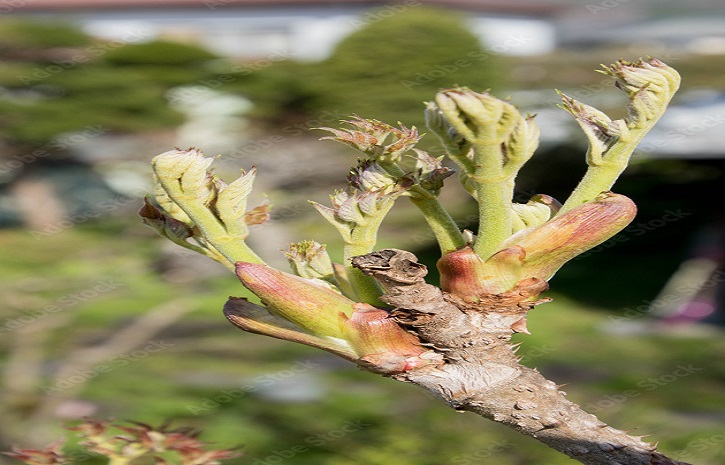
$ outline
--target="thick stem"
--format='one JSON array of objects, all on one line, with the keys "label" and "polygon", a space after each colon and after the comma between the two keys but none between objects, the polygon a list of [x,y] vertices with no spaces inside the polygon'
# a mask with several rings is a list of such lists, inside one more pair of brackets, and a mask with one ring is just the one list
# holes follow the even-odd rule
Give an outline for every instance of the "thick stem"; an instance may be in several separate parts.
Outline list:
[{"label": "thick stem", "polygon": [[625,142],[619,140],[605,153],[604,158],[597,161],[590,160],[588,169],[584,176],[557,214],[562,214],[592,200],[601,193],[610,190],[623,171],[627,168],[630,157],[640,140],[649,129],[642,131],[631,131],[637,136]]},{"label": "thick stem", "polygon": [[475,172],[471,178],[476,184],[476,197],[479,207],[479,224],[478,235],[473,249],[484,261],[499,250],[498,246],[511,235],[512,229],[511,206],[513,195],[515,174],[504,173],[503,166],[503,155],[500,143],[494,144],[475,144],[473,149],[476,166]]},{"label": "thick stem", "polygon": [[520,365],[510,342],[512,327],[519,329],[525,326],[522,319],[538,302],[532,300],[548,287],[545,282],[534,278],[520,281],[514,289],[506,293],[486,296],[476,303],[466,302],[433,286],[426,284],[423,278],[427,272],[412,253],[396,250],[384,250],[353,259],[353,263],[365,273],[375,277],[387,292],[382,299],[394,307],[393,316],[423,342],[444,357],[446,363],[434,364],[392,375],[394,379],[415,384],[437,395],[455,409],[470,411],[515,429],[521,433],[532,437],[582,463],[589,465],[687,465],[658,453],[655,446],[607,425],[565,398],[555,385],[535,370]]},{"label": "thick stem", "polygon": [[379,299],[383,292],[375,280],[363,274],[360,270],[353,267],[350,262],[351,257],[369,253],[375,245],[375,241],[374,237],[377,231],[374,232],[372,240],[366,241],[355,239],[346,243],[343,250],[346,275],[353,290],[357,301],[365,302],[375,306],[384,306],[385,304]]},{"label": "thick stem", "polygon": [[613,143],[613,145],[601,152],[601,148],[591,147],[591,140],[587,156],[587,162],[589,166],[584,176],[557,214],[561,214],[592,200],[602,192],[609,191],[622,173],[627,168],[632,154],[639,143],[660,118],[659,117],[641,122],[639,126],[630,128],[625,137],[621,137]]}]

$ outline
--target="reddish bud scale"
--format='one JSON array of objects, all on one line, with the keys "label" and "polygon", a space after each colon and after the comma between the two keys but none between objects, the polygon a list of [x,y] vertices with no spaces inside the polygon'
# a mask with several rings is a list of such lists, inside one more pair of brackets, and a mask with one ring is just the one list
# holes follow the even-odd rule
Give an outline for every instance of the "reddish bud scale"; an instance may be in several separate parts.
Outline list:
[{"label": "reddish bud scale", "polygon": [[503,247],[520,246],[526,251],[524,277],[534,277],[548,281],[558,269],[571,259],[609,239],[626,227],[635,217],[637,211],[635,203],[625,196],[608,192],[599,195],[595,200],[582,205],[554,218],[538,227],[523,231],[504,242]]},{"label": "reddish bud scale", "polygon": [[401,328],[390,316],[388,312],[364,303],[357,303],[353,314],[345,323],[345,332],[346,338],[361,356],[374,353],[389,352],[405,356],[419,355],[425,351],[414,336]]},{"label": "reddish bud scale", "polygon": [[499,251],[484,262],[469,246],[441,257],[437,265],[441,275],[441,286],[443,290],[469,301],[475,301],[484,294],[497,294],[510,290],[522,279],[533,277],[547,282],[559,268],[576,256],[602,243],[626,227],[636,215],[636,206],[631,200],[624,196],[607,192],[599,195],[594,201],[581,205],[538,226],[523,230],[503,242]]},{"label": "reddish bud scale", "polygon": [[437,263],[437,267],[440,273],[441,288],[445,291],[462,297],[467,296],[473,297],[486,290],[484,284],[493,278],[491,271],[486,269],[485,263],[481,257],[476,254],[470,246],[466,246],[461,249],[443,256]]},{"label": "reddish bud scale", "polygon": [[[417,356],[426,352],[416,337],[402,329],[390,316],[388,312],[364,303],[357,303],[353,315],[345,321],[344,328],[345,339],[349,342],[360,358],[359,361],[370,370],[385,373],[401,372],[416,367]],[[425,362],[421,360],[419,364]]]}]

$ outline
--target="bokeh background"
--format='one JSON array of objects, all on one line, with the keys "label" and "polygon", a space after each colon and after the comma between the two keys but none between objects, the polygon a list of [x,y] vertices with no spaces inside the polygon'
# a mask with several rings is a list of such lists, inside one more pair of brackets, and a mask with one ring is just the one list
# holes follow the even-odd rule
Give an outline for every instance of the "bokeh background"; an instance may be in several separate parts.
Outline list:
[{"label": "bokeh background", "polygon": [[[222,178],[258,166],[257,201],[272,203],[272,221],[253,228],[249,243],[272,263],[286,270],[282,249],[290,242],[311,238],[326,244],[338,260],[335,231],[309,208],[307,198],[324,203],[356,160],[355,152],[325,140],[312,128],[335,125],[350,114],[423,127],[422,107],[439,88],[460,85],[492,92],[535,114],[542,129],[541,149],[520,176],[516,200],[523,202],[537,192],[564,199],[584,170],[585,139],[569,116],[557,107],[556,88],[620,118],[627,100],[595,69],[621,58],[657,57],[678,69],[684,80],[672,107],[637,151],[615,190],[633,198],[641,208],[635,223],[620,235],[568,264],[551,282],[554,302],[538,308],[529,317],[530,336],[521,337],[524,362],[567,387],[568,397],[614,426],[650,434],[666,454],[700,465],[725,464],[725,343],[723,339],[725,231],[723,214],[725,139],[725,8],[720,1],[606,0],[577,1],[417,0],[2,0],[0,10],[0,448],[40,446],[64,436],[62,425],[86,416],[196,427],[204,431],[202,438],[224,447],[243,446],[244,456],[225,463],[325,465],[564,464],[572,461],[521,435],[470,414],[459,415],[410,386],[373,376],[320,351],[241,332],[225,322],[220,310],[229,295],[245,295],[242,287],[223,267],[167,243],[141,224],[136,213],[150,187],[150,158],[174,147],[199,147],[209,155],[221,154],[217,169]],[[436,248],[417,212],[401,200],[384,228],[379,246],[410,249],[429,265],[435,283]],[[464,227],[475,230],[475,205],[450,179],[442,200]],[[430,135],[422,143],[433,155],[442,153]]]}]

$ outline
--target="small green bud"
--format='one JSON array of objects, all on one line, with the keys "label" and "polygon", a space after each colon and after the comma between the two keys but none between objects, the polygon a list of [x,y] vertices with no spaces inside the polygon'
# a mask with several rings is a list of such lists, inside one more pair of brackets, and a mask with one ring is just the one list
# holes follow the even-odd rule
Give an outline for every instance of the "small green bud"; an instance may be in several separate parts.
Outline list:
[{"label": "small green bud", "polygon": [[247,214],[246,209],[247,199],[250,193],[255,174],[254,168],[228,185],[211,172],[212,158],[207,158],[197,149],[180,150],[176,149],[157,156],[151,161],[157,183],[156,196],[158,202],[169,216],[200,231],[194,235],[207,255],[231,268],[236,261],[252,261],[262,264],[262,260],[247,247],[244,241],[248,234],[248,224],[258,224],[268,218],[266,205],[261,206]]},{"label": "small green bud", "polygon": [[512,204],[513,216],[512,224],[514,233],[527,228],[540,225],[554,217],[562,205],[557,200],[550,196],[543,194],[538,194],[533,197],[525,204],[520,204],[516,203]]},{"label": "small green bud", "polygon": [[334,279],[334,272],[333,265],[326,250],[326,246],[313,241],[301,241],[301,242],[290,244],[288,250],[285,254],[294,273],[299,276],[305,278],[314,278],[327,280]]},{"label": "small green bud", "polygon": [[359,160],[358,165],[349,171],[347,179],[350,186],[360,191],[366,191],[370,192],[374,191],[384,193],[390,192],[391,190],[395,189],[397,182],[396,178],[387,173],[378,163],[370,159]]}]

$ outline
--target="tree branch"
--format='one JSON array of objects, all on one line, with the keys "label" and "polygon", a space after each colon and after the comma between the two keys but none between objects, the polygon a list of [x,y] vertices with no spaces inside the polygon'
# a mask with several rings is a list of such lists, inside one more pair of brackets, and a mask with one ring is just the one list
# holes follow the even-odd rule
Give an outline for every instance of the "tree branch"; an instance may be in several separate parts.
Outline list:
[{"label": "tree branch", "polygon": [[589,465],[688,465],[658,453],[655,446],[607,425],[564,398],[565,394],[536,370],[521,365],[510,340],[512,332],[525,331],[525,317],[529,310],[549,299],[535,300],[537,296],[548,288],[547,282],[534,278],[521,280],[513,290],[501,294],[489,295],[474,303],[464,301],[424,282],[427,270],[411,252],[389,249],[353,258],[353,265],[380,282],[386,293],[381,299],[393,307],[392,316],[426,345],[443,356],[445,364],[429,365],[388,376],[399,381],[415,384],[435,394],[456,410],[472,412],[505,425],[534,438],[580,462]]}]

